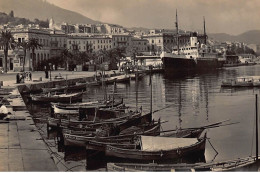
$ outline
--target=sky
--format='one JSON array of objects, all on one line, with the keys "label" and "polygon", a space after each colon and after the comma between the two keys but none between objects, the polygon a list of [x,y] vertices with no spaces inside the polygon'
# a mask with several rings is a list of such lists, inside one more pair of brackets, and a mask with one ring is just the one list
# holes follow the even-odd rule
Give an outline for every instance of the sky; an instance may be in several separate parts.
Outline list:
[{"label": "sky", "polygon": [[92,19],[107,23],[119,24],[125,27],[143,27],[151,29],[160,28],[171,29],[175,29],[175,24],[174,26],[176,9],[178,10],[178,14],[179,28],[184,30],[193,31],[203,31],[203,16],[205,16],[207,33],[226,33],[234,35],[240,34],[249,30],[260,30],[260,0],[46,0],[49,2],[62,8],[77,12]]}]

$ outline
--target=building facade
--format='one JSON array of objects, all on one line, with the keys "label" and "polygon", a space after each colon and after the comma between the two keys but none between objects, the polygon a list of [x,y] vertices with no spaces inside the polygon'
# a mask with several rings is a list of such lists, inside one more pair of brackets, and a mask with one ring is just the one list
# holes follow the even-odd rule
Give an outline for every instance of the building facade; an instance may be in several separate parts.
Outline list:
[{"label": "building facade", "polygon": [[24,29],[17,29],[11,30],[11,31],[16,42],[22,42],[23,40],[28,41],[30,40],[28,39],[34,38],[38,40],[39,44],[42,44],[41,48],[36,49],[35,52],[34,57],[32,54],[32,50],[26,50],[25,62],[23,62],[24,56],[23,50],[16,48],[12,54],[16,54],[14,58],[10,57],[10,66],[9,70],[17,71],[21,71],[24,63],[25,69],[25,70],[29,70],[33,67],[37,70],[41,62],[50,58],[50,35],[48,30],[38,29],[34,29],[26,28]]},{"label": "building facade", "polygon": [[78,51],[82,52],[86,51],[87,52],[92,52],[90,51],[96,52],[101,49],[108,50],[112,48],[112,39],[110,36],[106,35],[97,35],[79,34],[70,34],[69,36],[68,34],[67,45],[67,49],[71,51]]},{"label": "building facade", "polygon": [[64,33],[59,31],[55,31],[55,30],[50,32],[50,58],[53,58],[57,56],[60,56],[63,50],[67,48],[67,35]]},{"label": "building facade", "polygon": [[[157,54],[161,52],[162,51],[166,51],[170,52],[175,49],[177,48],[177,35],[172,33],[162,33],[150,32],[153,33],[157,33],[155,34],[150,34],[142,36],[142,38],[147,39],[149,43],[148,51],[154,53],[152,54]],[[179,34],[178,38],[179,40],[179,46],[181,47],[189,43],[190,39],[190,34]],[[204,40],[204,36],[202,35],[198,35],[198,41],[202,44]]]}]

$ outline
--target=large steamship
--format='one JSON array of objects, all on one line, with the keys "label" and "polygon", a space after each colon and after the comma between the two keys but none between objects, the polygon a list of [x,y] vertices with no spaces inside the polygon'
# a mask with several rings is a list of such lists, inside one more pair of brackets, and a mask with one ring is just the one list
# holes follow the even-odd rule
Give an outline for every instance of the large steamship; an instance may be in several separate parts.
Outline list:
[{"label": "large steamship", "polygon": [[198,41],[197,33],[194,33],[196,32],[190,34],[190,38],[189,45],[186,45],[182,47],[179,47],[178,31],[177,12],[176,13],[176,19],[177,41],[177,49],[176,49],[171,52],[162,51],[161,56],[163,63],[165,72],[169,74],[173,74],[173,72],[180,72],[199,71],[203,71],[215,69],[223,66],[223,62],[218,60],[218,57],[216,53],[212,53],[212,50],[206,44],[206,39],[207,37],[205,31],[205,19],[204,22],[204,34],[205,40],[204,44],[199,42]]}]

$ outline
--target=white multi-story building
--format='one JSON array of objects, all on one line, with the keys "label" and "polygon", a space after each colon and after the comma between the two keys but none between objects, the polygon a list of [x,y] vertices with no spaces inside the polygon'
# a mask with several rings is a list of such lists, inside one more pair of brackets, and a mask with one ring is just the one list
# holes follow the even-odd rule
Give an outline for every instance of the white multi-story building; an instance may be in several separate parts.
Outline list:
[{"label": "white multi-story building", "polygon": [[69,35],[68,36],[67,45],[67,49],[69,49],[71,51],[80,51],[82,52],[87,51],[85,52],[92,51],[97,52],[98,50],[103,49],[107,50],[112,48],[112,39],[110,36],[106,35],[98,35],[80,34],[71,34]]},{"label": "white multi-story building", "polygon": [[[37,69],[40,63],[44,60],[46,60],[50,58],[50,35],[48,30],[38,29],[22,28],[24,29],[15,29],[11,30],[11,31],[16,42],[29,41],[29,39],[34,38],[38,40],[39,44],[42,44],[41,48],[36,49],[34,53],[35,53],[33,57],[32,52],[32,50],[27,48],[26,53],[25,62],[24,62],[23,61],[24,54],[22,49],[20,49],[16,48],[15,50],[11,50],[9,55],[10,55],[8,64],[9,70],[18,71],[22,70],[23,62],[24,64],[25,66],[25,70],[29,70],[29,67],[33,67]],[[34,59],[34,61],[31,60]]]}]

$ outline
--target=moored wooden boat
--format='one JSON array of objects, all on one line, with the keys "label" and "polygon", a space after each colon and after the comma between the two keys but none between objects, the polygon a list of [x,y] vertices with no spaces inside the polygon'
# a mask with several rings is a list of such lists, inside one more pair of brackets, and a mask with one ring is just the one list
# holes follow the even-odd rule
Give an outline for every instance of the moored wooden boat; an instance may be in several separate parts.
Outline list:
[{"label": "moored wooden boat", "polygon": [[206,134],[204,137],[199,139],[195,138],[176,138],[168,137],[140,136],[139,143],[140,144],[139,149],[126,149],[107,145],[106,147],[105,153],[107,157],[108,156],[127,159],[142,160],[156,160],[175,159],[186,156],[190,154],[197,153],[203,153],[204,155],[205,150]]},{"label": "moored wooden boat", "polygon": [[64,94],[56,95],[49,94],[51,93],[45,95],[41,94],[43,95],[33,95],[31,96],[31,100],[35,102],[71,102],[80,101],[82,100],[83,92],[79,92],[81,93]]},{"label": "moored wooden boat", "polygon": [[74,90],[86,90],[86,87],[87,85],[83,83],[84,84],[79,84],[67,86],[61,86],[53,88],[42,88],[43,93],[55,92],[60,91],[71,90],[69,91]]},{"label": "moored wooden boat", "polygon": [[225,172],[229,171],[236,172],[248,171],[246,172],[252,171],[257,172],[258,170],[258,166],[254,165],[255,163],[256,158],[254,157],[246,157],[244,158],[225,161],[206,163],[198,163],[190,164],[186,163],[170,164],[166,164],[150,163],[146,164],[140,163],[107,163],[107,171],[110,172],[145,172],[143,171],[152,172],[170,172],[168,171],[175,172],[200,172],[204,171],[209,172],[211,171],[216,172]]},{"label": "moored wooden boat", "polygon": [[121,100],[117,100],[113,102],[112,100],[104,101],[95,101],[79,103],[72,103],[68,104],[62,103],[52,103],[52,105],[56,105],[61,109],[78,110],[79,108],[83,109],[86,108],[84,109],[95,108],[103,108],[116,107],[123,104],[123,99],[119,99]]},{"label": "moored wooden boat", "polygon": [[[142,163],[107,163],[106,171],[109,172],[145,172],[143,171],[152,172],[194,172],[196,167],[198,167],[203,165],[206,163],[199,163],[189,164],[185,163],[173,164],[166,164],[150,163],[146,164]],[[197,169],[195,170],[197,171],[210,171],[210,168],[208,167]]]},{"label": "moored wooden boat", "polygon": [[134,136],[136,136],[135,133],[138,132],[138,134],[158,135],[160,134],[160,123],[156,124],[154,124],[146,126],[146,127],[142,132],[138,131],[133,131],[127,135],[115,135],[109,136],[108,134],[105,136],[87,136],[73,135],[68,133],[64,133],[63,135],[64,139],[64,145],[67,146],[86,146],[88,143],[87,149],[102,151],[106,151],[105,150],[107,143],[109,143],[114,146],[114,144],[117,146],[121,146],[124,148],[129,148],[127,145],[133,146],[131,148],[134,148],[134,145],[131,143]]},{"label": "moored wooden boat", "polygon": [[125,74],[121,74],[123,75],[118,75],[106,78],[103,79],[103,83],[104,82],[107,84],[111,84],[115,82],[119,83],[130,82],[130,76]]},{"label": "moored wooden boat", "polygon": [[80,121],[80,120],[71,119],[71,116],[67,116],[64,118],[60,117],[58,118],[48,117],[47,122],[48,126],[51,127],[77,127],[81,126],[82,127],[89,126],[94,127],[98,127],[103,124],[118,124],[118,123],[122,124],[122,127],[127,126],[128,128],[128,123],[124,123],[128,121],[127,120],[131,119],[131,121],[133,121],[139,118],[141,114],[140,112],[134,113],[136,112],[128,112],[130,113],[126,113],[119,117],[107,119],[105,117],[103,120],[101,116],[98,121],[97,119],[96,121],[96,117],[93,117],[93,119],[89,120]]}]

